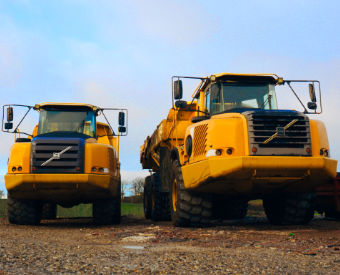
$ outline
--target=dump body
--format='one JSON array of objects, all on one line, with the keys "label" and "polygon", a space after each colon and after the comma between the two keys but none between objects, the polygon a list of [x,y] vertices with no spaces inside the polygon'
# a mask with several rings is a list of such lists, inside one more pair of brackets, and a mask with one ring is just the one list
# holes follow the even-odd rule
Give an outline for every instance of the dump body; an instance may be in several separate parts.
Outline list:
[{"label": "dump body", "polygon": [[[284,79],[268,75],[251,75],[219,74],[203,79],[193,94],[193,99],[187,102],[177,101],[170,110],[166,119],[161,121],[151,136],[147,138],[141,148],[141,163],[143,168],[152,170],[160,180],[152,189],[169,197],[167,204],[171,211],[173,220],[176,225],[192,224],[193,220],[205,223],[205,217],[193,214],[200,211],[207,213],[214,210],[201,207],[199,211],[195,204],[188,206],[195,201],[211,201],[204,204],[216,209],[232,207],[234,198],[242,202],[251,199],[264,199],[268,214],[272,223],[281,223],[276,218],[279,214],[275,212],[289,204],[288,200],[294,200],[295,206],[300,201],[306,200],[310,206],[306,211],[305,216],[295,219],[303,223],[311,219],[313,194],[316,188],[326,184],[336,177],[337,161],[329,157],[330,151],[326,129],[323,122],[311,118],[304,113],[293,110],[285,110],[277,109],[275,86],[285,83]],[[182,87],[182,83],[174,85],[174,97],[182,94],[175,89]],[[316,81],[312,81],[310,92],[313,96]],[[312,98],[313,102],[307,106],[316,109],[316,99]],[[274,205],[279,200],[281,195],[283,203],[278,207]],[[214,206],[214,201],[222,201],[218,206]],[[231,205],[225,206],[229,200]],[[287,81],[289,86],[292,81]],[[181,197],[186,199],[181,202]]]}]

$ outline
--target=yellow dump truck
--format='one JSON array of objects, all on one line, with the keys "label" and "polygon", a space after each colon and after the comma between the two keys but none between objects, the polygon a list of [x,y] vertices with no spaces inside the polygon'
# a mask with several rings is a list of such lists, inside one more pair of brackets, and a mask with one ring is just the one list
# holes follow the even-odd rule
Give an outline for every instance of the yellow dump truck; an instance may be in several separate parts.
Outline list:
[{"label": "yellow dump truck", "polygon": [[[99,224],[120,223],[121,211],[120,207],[121,199],[121,187],[119,153],[119,137],[126,134],[126,109],[102,108],[88,104],[68,103],[43,103],[32,106],[12,104],[3,106],[2,131],[15,134],[15,142],[11,149],[8,164],[8,170],[5,176],[5,183],[8,194],[8,221],[15,224],[37,224],[43,219],[56,217],[57,204],[66,207],[71,207],[80,203],[93,203],[93,217],[95,222]],[[31,133],[22,133],[19,129],[23,120],[31,110],[39,111],[39,121]],[[118,131],[114,132],[105,114],[110,111],[119,112]],[[23,108],[27,110],[25,115],[17,124],[13,126],[14,108]],[[97,122],[97,117],[102,114],[107,123]],[[4,117],[7,112],[7,123]],[[28,137],[23,138],[24,134]]]},{"label": "yellow dump truck", "polygon": [[[144,206],[145,217],[155,220],[164,220],[171,219],[176,226],[208,225],[212,219],[222,220],[243,218],[246,214],[249,200],[262,199],[265,212],[270,222],[274,224],[306,224],[313,218],[315,206],[315,188],[333,180],[336,175],[337,161],[330,158],[330,151],[325,125],[320,121],[308,117],[322,112],[320,83],[316,80],[285,80],[274,74],[242,74],[222,73],[204,77],[188,77],[176,76],[172,78],[172,106],[166,119],[162,120],[152,135],[148,136],[141,148],[140,160],[143,168],[153,172],[145,179]],[[302,111],[278,109],[275,88],[280,85],[285,85],[297,99],[297,103],[301,105]],[[183,91],[182,79],[196,79],[200,82],[189,101],[182,101]],[[295,85],[309,89],[310,101],[306,107],[299,96]]]}]

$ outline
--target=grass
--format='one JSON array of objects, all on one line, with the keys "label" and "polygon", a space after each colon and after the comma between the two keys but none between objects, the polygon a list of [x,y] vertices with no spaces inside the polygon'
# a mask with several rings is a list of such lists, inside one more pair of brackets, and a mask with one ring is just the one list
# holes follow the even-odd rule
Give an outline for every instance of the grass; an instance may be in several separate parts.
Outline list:
[{"label": "grass", "polygon": [[122,215],[130,215],[136,217],[144,217],[143,204],[139,203],[122,203],[122,209],[121,211]]},{"label": "grass", "polygon": [[[57,212],[57,216],[60,217],[91,217],[92,215],[92,204],[82,204],[69,208],[64,208],[60,206],[58,206]],[[143,217],[143,206],[142,204],[130,203],[122,203],[121,210],[122,208],[121,214],[124,215],[128,215],[141,218]],[[6,203],[6,199],[0,199],[0,217],[6,217],[7,208]]]},{"label": "grass", "polygon": [[92,204],[79,204],[79,205],[69,208],[65,208],[58,205],[57,212],[57,217],[91,217],[92,215]]}]

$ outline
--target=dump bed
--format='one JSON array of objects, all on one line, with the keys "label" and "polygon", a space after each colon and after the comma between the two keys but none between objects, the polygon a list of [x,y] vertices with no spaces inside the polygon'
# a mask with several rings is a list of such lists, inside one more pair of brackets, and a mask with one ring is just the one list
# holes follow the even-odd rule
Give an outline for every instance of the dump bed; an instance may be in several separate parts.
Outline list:
[{"label": "dump bed", "polygon": [[148,136],[141,147],[140,156],[140,161],[142,165],[143,169],[151,169],[155,171],[159,170],[160,154],[160,147],[168,147],[169,149],[175,146],[182,145],[184,142],[184,138],[187,127],[192,124],[192,118],[197,115],[197,104],[189,102],[187,107],[179,109],[175,107],[170,110],[166,119],[162,120],[155,130],[151,136]]}]

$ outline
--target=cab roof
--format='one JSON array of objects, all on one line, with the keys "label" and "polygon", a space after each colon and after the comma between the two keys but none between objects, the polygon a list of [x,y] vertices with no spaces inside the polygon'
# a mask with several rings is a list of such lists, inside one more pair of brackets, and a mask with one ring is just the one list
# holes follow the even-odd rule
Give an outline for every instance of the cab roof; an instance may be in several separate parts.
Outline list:
[{"label": "cab roof", "polygon": [[199,91],[204,91],[209,84],[212,83],[219,81],[234,82],[258,83],[260,83],[279,84],[277,85],[283,84],[283,79],[278,76],[275,74],[246,74],[224,73],[219,73],[217,74],[213,74],[209,77],[204,78],[196,90],[196,91],[193,96],[196,98],[200,97],[199,96]]},{"label": "cab roof", "polygon": [[36,104],[34,107],[34,109],[38,110],[42,108],[50,106],[53,107],[53,106],[58,107],[83,107],[93,109],[91,110],[96,111],[101,108],[98,107],[90,104],[80,103],[65,103],[47,102],[43,102],[45,103]]},{"label": "cab roof", "polygon": [[218,74],[214,74],[210,76],[210,79],[214,78],[220,80],[240,81],[244,81],[246,82],[250,81],[259,82],[267,82],[275,84],[280,78],[275,74],[245,74],[225,73],[220,73]]}]

